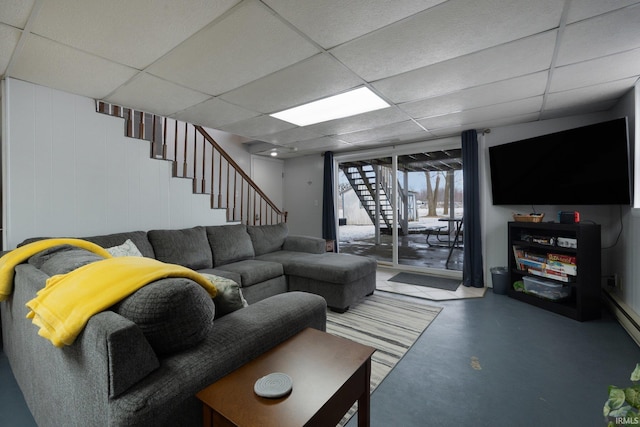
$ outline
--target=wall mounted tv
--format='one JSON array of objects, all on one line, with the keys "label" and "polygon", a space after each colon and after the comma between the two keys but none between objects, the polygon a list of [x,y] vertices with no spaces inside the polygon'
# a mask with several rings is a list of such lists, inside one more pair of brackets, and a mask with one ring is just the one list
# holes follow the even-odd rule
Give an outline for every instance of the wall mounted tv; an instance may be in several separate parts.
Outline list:
[{"label": "wall mounted tv", "polygon": [[497,146],[489,147],[490,167],[493,205],[629,205],[631,201],[631,180],[627,117],[613,120],[509,143]]}]

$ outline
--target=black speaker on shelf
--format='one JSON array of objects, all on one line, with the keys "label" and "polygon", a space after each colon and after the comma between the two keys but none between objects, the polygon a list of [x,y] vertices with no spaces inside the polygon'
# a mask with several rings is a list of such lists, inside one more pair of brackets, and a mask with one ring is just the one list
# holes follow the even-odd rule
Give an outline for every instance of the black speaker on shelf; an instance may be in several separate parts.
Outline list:
[{"label": "black speaker on shelf", "polygon": [[559,211],[558,214],[558,221],[559,223],[568,224],[579,223],[580,221],[580,216],[578,211]]}]

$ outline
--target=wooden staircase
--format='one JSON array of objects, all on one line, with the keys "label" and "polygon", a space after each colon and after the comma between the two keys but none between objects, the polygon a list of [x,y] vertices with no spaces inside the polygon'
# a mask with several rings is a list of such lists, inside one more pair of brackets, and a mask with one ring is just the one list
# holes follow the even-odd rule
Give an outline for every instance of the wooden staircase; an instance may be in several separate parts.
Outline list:
[{"label": "wooden staircase", "polygon": [[226,209],[227,221],[255,225],[275,224],[287,221],[287,213],[276,206],[258,186],[202,127],[184,122],[96,100],[96,110],[100,113],[122,118],[124,122],[124,136],[150,141],[150,156],[155,159],[172,162],[173,177],[192,180],[193,194],[210,194],[212,209]]}]

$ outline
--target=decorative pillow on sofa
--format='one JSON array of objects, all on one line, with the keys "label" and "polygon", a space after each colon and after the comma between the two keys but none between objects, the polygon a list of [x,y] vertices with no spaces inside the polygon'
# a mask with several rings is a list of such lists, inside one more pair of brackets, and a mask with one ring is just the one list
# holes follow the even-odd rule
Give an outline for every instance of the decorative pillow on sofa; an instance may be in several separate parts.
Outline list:
[{"label": "decorative pillow on sofa", "polygon": [[130,231],[128,232],[124,232],[102,235],[87,237],[83,237],[84,240],[87,240],[106,248],[112,247],[120,245],[127,240],[131,240],[142,254],[145,257],[155,258],[155,254],[152,246],[148,238],[146,231]]},{"label": "decorative pillow on sofa", "polygon": [[206,235],[205,228],[201,226],[197,226],[189,229],[169,230],[152,230],[148,232],[148,237],[153,247],[157,259],[164,262],[181,265],[196,270],[200,269],[211,268],[213,263],[211,251]]},{"label": "decorative pillow on sofa", "polygon": [[39,269],[50,276],[61,274],[65,274],[87,264],[104,259],[103,257],[87,250],[70,245],[61,245],[52,247],[38,253],[29,258],[28,263]]},{"label": "decorative pillow on sofa", "polygon": [[288,234],[288,227],[286,223],[281,223],[274,225],[247,226],[247,231],[251,238],[256,256],[280,250],[281,249]]},{"label": "decorative pillow on sofa", "polygon": [[212,299],[202,286],[188,279],[180,278],[169,278],[156,281],[143,287],[111,308],[115,312],[137,324],[156,353],[161,355],[172,353],[192,347],[202,341],[208,333],[212,330],[215,311],[215,307]]},{"label": "decorative pillow on sofa", "polygon": [[143,255],[134,243],[128,238],[123,244],[116,246],[111,247],[106,249],[111,255],[115,257],[128,256],[135,256],[142,257]]},{"label": "decorative pillow on sofa", "polygon": [[223,277],[207,273],[200,273],[215,285],[217,292],[216,296],[212,299],[215,305],[215,317],[217,318],[249,305],[244,298],[239,285],[233,280]]},{"label": "decorative pillow on sofa", "polygon": [[234,262],[253,258],[255,254],[251,238],[247,232],[247,227],[243,224],[234,224],[236,225],[213,226],[206,227],[207,236],[213,255],[214,268],[216,267]]}]

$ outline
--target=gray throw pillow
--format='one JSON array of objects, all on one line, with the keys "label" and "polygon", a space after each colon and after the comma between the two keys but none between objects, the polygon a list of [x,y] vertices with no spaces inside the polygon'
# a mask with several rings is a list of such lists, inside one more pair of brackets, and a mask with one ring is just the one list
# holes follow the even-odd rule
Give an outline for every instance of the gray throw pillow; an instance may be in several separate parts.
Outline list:
[{"label": "gray throw pillow", "polygon": [[251,239],[244,224],[234,224],[236,225],[213,226],[206,227],[207,236],[213,255],[214,267],[216,267],[234,262],[253,258],[255,254]]},{"label": "gray throw pillow", "polygon": [[216,288],[217,292],[213,300],[215,307],[215,317],[217,318],[225,315],[244,307],[248,306],[248,303],[243,296],[240,287],[237,282],[227,278],[207,273],[199,273],[212,282]]},{"label": "gray throw pillow", "polygon": [[171,230],[152,230],[148,232],[148,238],[152,245],[157,259],[164,262],[181,265],[194,270],[212,268],[212,258],[211,249],[209,245],[204,227],[199,226],[187,229]]},{"label": "gray throw pillow", "polygon": [[112,307],[111,310],[136,323],[155,352],[160,355],[172,353],[190,348],[202,341],[213,328],[215,309],[212,299],[204,288],[198,284],[186,278],[169,278],[156,281],[145,286]]},{"label": "gray throw pillow", "polygon": [[42,251],[29,258],[28,263],[39,269],[50,276],[67,273],[90,263],[104,259],[103,257],[87,250],[70,245],[59,245]]},{"label": "gray throw pillow", "polygon": [[280,223],[275,225],[249,226],[247,227],[247,231],[251,238],[256,256],[280,250],[281,249],[288,234],[288,227],[286,223]]}]

